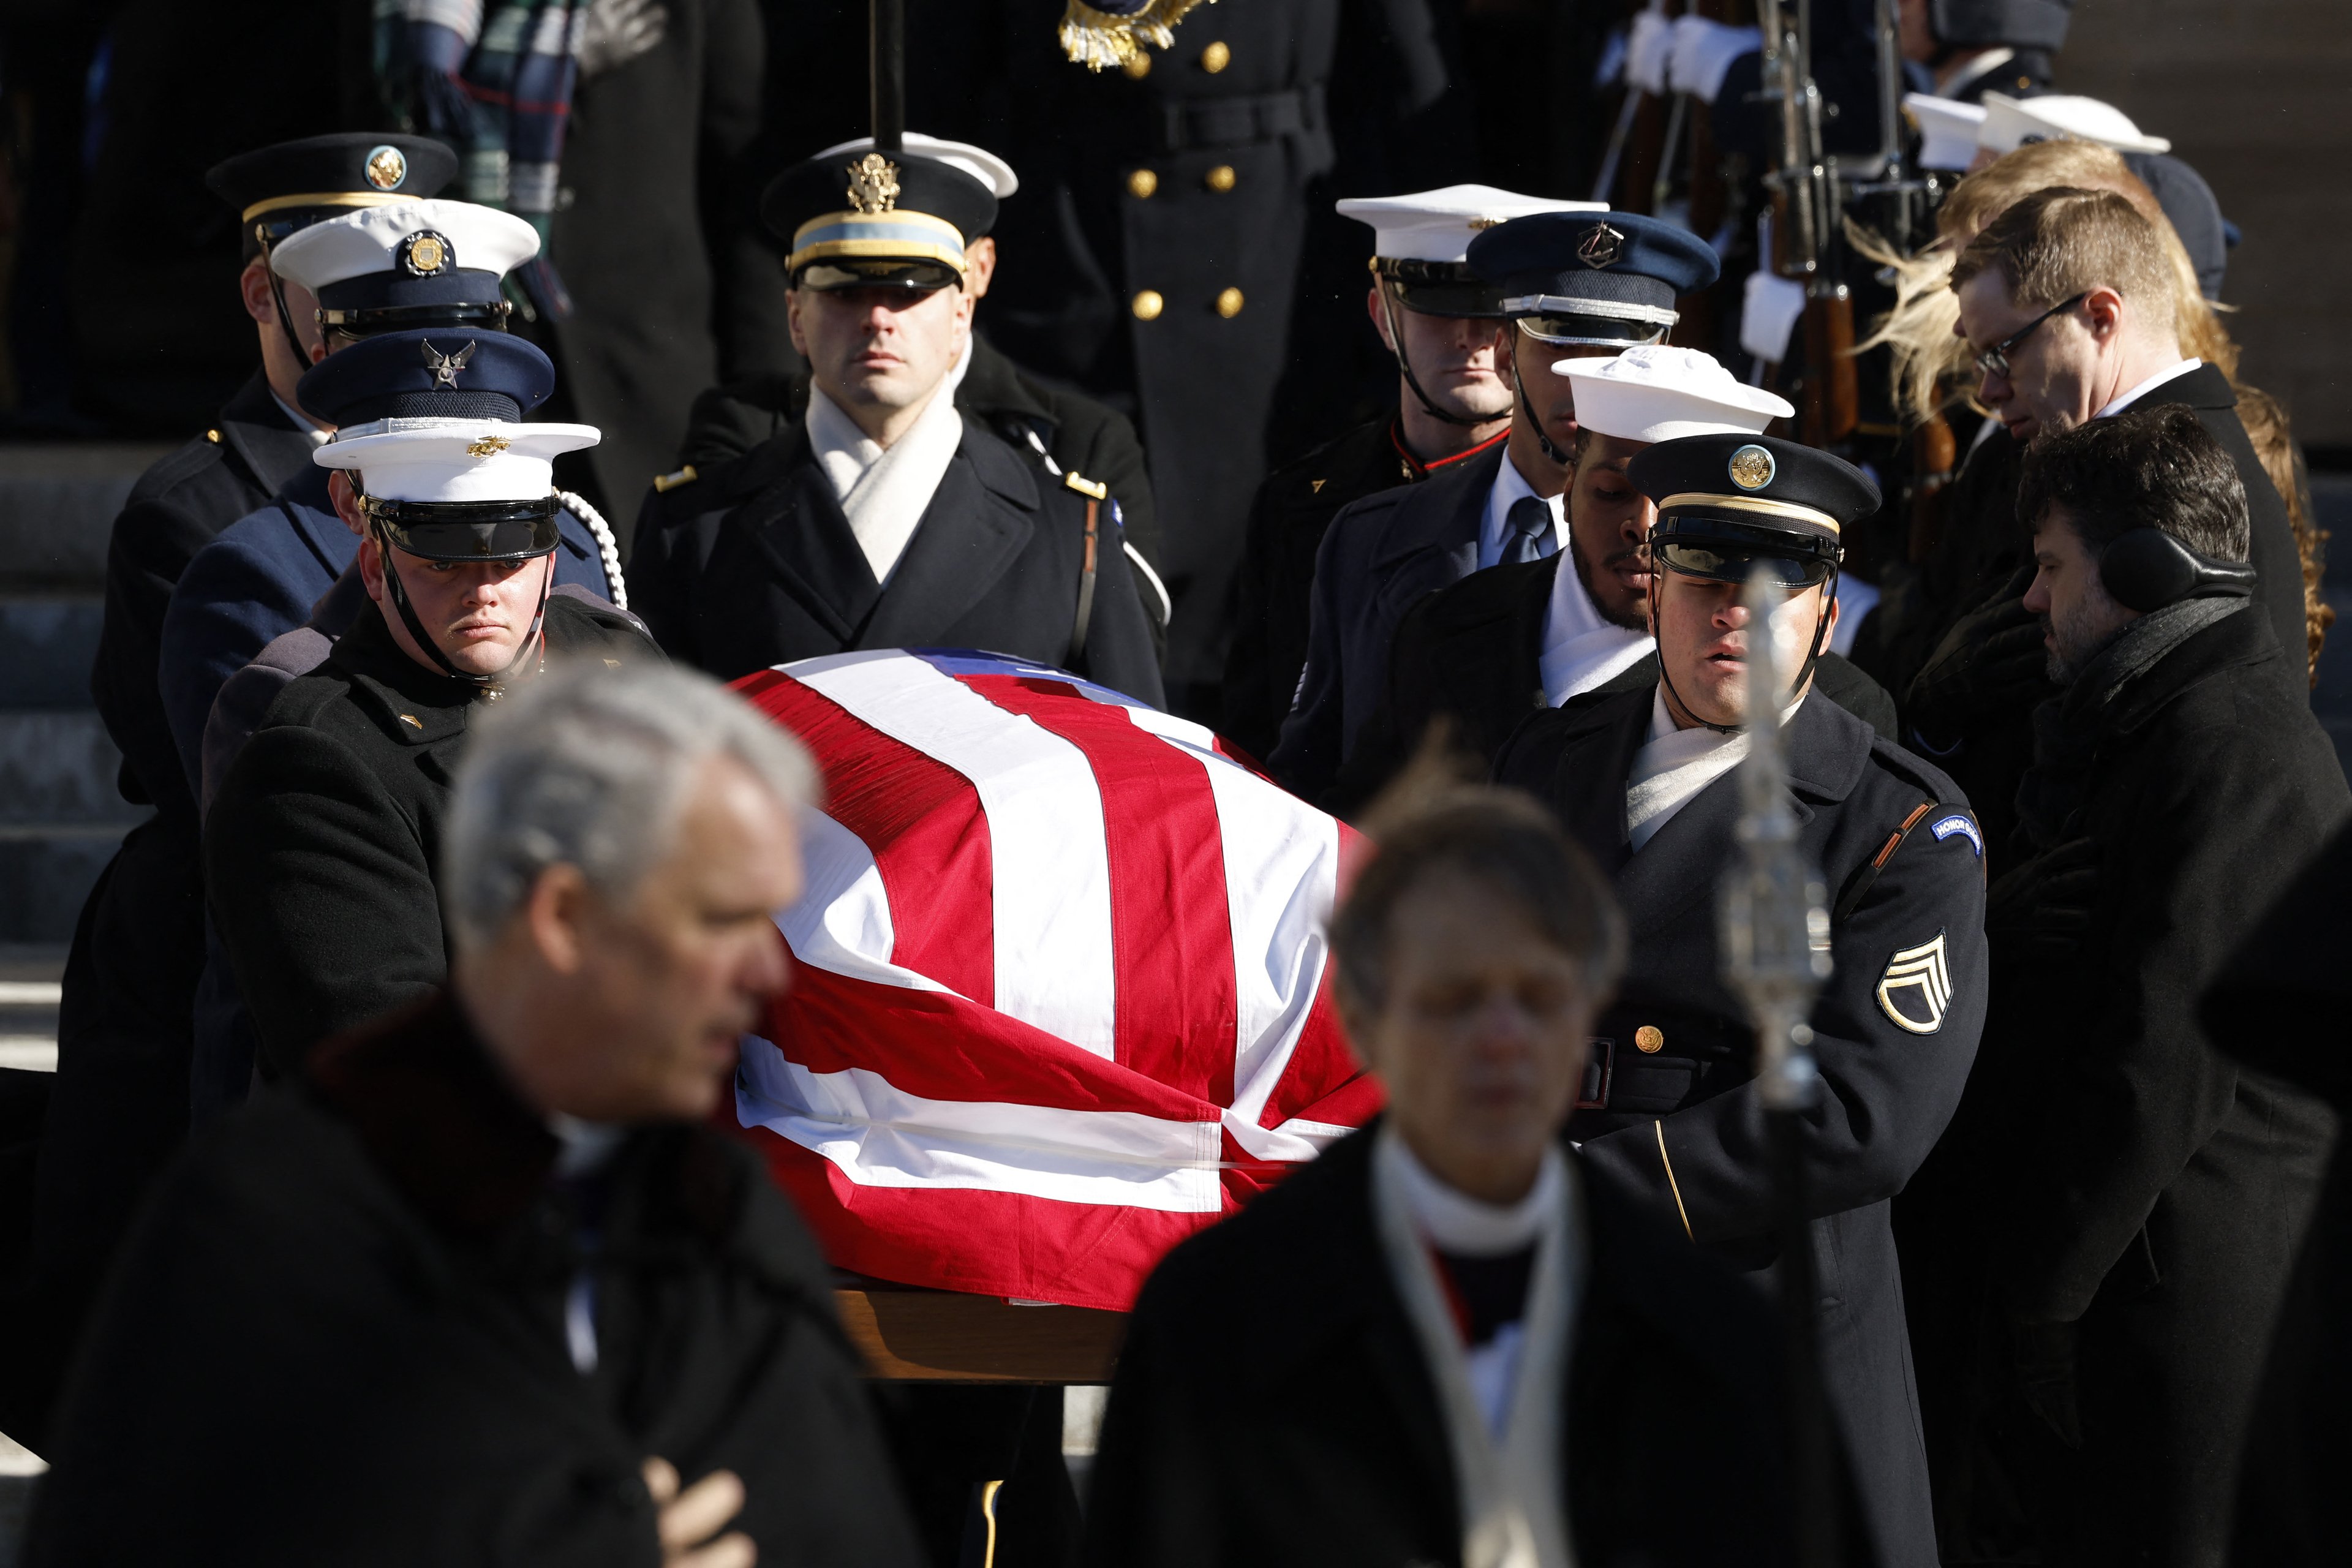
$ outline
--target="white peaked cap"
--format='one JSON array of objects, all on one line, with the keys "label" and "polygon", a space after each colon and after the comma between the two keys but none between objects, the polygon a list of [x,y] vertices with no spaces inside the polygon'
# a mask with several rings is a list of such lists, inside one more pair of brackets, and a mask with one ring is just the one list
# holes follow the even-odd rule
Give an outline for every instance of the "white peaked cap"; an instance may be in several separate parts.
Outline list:
[{"label": "white peaked cap", "polygon": [[1533,197],[1480,184],[1460,184],[1425,192],[1387,197],[1342,199],[1336,204],[1337,213],[1370,226],[1376,232],[1374,255],[1382,259],[1452,263],[1465,262],[1469,243],[1482,231],[1516,218],[1538,213],[1609,210],[1607,204]]},{"label": "white peaked cap", "polygon": [[1794,406],[1778,396],[1740,381],[1711,356],[1700,351],[1667,345],[1642,345],[1611,357],[1571,359],[1554,363],[1553,373],[1571,378],[1578,426],[1619,439],[1652,443],[1702,434],[1761,433],[1773,419],[1793,417]]},{"label": "white peaked cap", "polygon": [[530,223],[511,214],[471,203],[431,199],[372,206],[310,226],[279,242],[270,252],[270,266],[280,276],[314,292],[347,279],[390,271],[399,266],[402,243],[418,233],[432,232],[447,241],[453,266],[457,269],[504,274],[539,253],[540,237]]},{"label": "white peaked cap", "polygon": [[2163,153],[2172,145],[2168,139],[2145,135],[2123,111],[2096,99],[2074,95],[2046,95],[2023,100],[1988,91],[1983,99],[1987,115],[1978,132],[1978,144],[2000,156],[2031,142],[2060,138],[2097,142],[2121,153]]},{"label": "white peaked cap", "polygon": [[[911,131],[902,132],[904,149],[959,168],[989,187],[999,201],[1014,195],[1020,186],[1014,172],[1006,160],[974,144],[936,138]],[[875,149],[875,139],[870,135],[835,144],[813,155],[820,160],[844,153],[862,153]]]},{"label": "white peaked cap", "polygon": [[341,429],[313,454],[313,462],[323,468],[362,471],[362,487],[370,496],[413,502],[528,500],[549,495],[553,488],[551,463],[556,455],[595,446],[602,435],[594,426],[551,423],[518,423],[476,418],[390,418]]},{"label": "white peaked cap", "polygon": [[1906,93],[1902,103],[1915,117],[1924,135],[1919,162],[1921,168],[1938,171],[1966,171],[1979,150],[1979,134],[1989,112],[1980,105],[1915,92]]}]

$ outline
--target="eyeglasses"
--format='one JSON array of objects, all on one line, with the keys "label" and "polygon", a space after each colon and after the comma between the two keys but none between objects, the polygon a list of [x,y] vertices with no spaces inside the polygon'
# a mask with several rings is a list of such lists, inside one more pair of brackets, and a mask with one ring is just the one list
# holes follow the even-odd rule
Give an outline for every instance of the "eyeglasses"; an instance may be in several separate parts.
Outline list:
[{"label": "eyeglasses", "polygon": [[2050,308],[2018,331],[1975,356],[1974,363],[1982,373],[2007,378],[2011,372],[2008,355],[2048,320],[2070,311],[2088,297],[2085,291]]}]

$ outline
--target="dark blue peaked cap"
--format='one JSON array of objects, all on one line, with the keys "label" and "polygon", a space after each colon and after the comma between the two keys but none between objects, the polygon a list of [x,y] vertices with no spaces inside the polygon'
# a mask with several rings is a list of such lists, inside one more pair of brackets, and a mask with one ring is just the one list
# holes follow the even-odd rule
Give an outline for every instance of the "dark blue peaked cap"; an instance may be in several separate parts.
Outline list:
[{"label": "dark blue peaked cap", "polygon": [[[1467,247],[1466,263],[1481,279],[1502,289],[1507,300],[1548,297],[1555,301],[1592,300],[1672,311],[1677,297],[1713,285],[1719,274],[1717,257],[1707,243],[1676,226],[1640,215],[1612,212],[1551,212],[1523,216],[1482,233]],[[1513,314],[1568,314],[1565,303],[1539,308],[1529,305],[1509,308]]]},{"label": "dark blue peaked cap", "polygon": [[1832,454],[1780,437],[1735,432],[1690,436],[1659,442],[1636,454],[1626,469],[1630,482],[1660,507],[1660,526],[1669,532],[1703,531],[1674,525],[1677,518],[1728,521],[1775,531],[1834,537],[1878,510],[1882,493],[1867,473]]},{"label": "dark blue peaked cap", "polygon": [[527,340],[498,331],[460,328],[411,330],[367,338],[331,354],[302,376],[297,387],[300,405],[325,420],[346,427],[387,418],[482,418],[514,422],[546,400],[555,386],[555,370],[549,357]]}]

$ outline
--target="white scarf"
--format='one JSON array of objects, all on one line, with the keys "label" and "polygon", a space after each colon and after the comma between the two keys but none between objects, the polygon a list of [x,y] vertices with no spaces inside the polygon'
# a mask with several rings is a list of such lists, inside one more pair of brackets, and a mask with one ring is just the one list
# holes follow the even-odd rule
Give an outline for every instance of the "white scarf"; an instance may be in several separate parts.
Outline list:
[{"label": "white scarf", "polygon": [[[1726,733],[1700,726],[1679,729],[1665,703],[1663,685],[1654,690],[1650,741],[1636,753],[1629,778],[1626,812],[1630,845],[1637,853],[1675,815],[1717,778],[1738,765],[1749,752],[1749,737],[1746,731]],[[1801,707],[1811,688],[1782,710],[1780,722],[1785,727]]]},{"label": "white scarf", "polygon": [[962,419],[952,404],[955,376],[951,374],[938,387],[913,425],[887,450],[869,437],[822,389],[812,385],[805,421],[812,449],[838,497],[851,529],[878,584],[886,584],[913,536],[962,439]]},{"label": "white scarf", "polygon": [[[1463,1568],[1573,1568],[1563,1492],[1562,1401],[1581,1264],[1571,1174],[1558,1150],[1549,1150],[1536,1188],[1522,1204],[1502,1208],[1479,1204],[1446,1188],[1415,1161],[1389,1122],[1374,1136],[1372,1200],[1381,1247],[1435,1386],[1454,1461],[1464,1533]],[[1528,1300],[1514,1343],[1500,1354],[1500,1376],[1484,1380],[1501,1399],[1483,1403],[1454,1318],[1445,1301],[1430,1246],[1475,1254],[1513,1250],[1532,1239],[1538,1245]]]}]

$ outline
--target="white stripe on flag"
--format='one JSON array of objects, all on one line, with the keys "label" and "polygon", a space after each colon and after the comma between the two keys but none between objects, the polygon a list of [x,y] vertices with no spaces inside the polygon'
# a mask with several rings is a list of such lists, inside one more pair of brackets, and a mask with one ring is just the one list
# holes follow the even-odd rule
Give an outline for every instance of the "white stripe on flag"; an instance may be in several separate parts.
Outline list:
[{"label": "white stripe on flag", "polygon": [[804,808],[801,814],[804,889],[802,898],[777,915],[776,922],[798,963],[845,976],[914,990],[950,994],[948,988],[922,974],[892,963],[895,935],[887,893],[871,852],[862,840],[819,809]]},{"label": "white stripe on flag", "polygon": [[891,651],[799,664],[792,675],[875,729],[959,772],[975,785],[988,821],[993,879],[994,1008],[1100,1057],[1115,1056],[1116,979],[1107,845],[1099,789],[1083,752],[1024,717],[1011,714],[921,659]]}]

